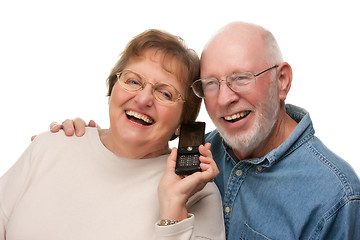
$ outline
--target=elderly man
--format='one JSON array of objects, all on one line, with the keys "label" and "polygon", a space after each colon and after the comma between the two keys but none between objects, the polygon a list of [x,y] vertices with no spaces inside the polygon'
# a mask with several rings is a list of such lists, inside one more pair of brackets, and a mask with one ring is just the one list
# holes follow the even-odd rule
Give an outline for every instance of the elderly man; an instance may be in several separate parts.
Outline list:
[{"label": "elderly man", "polygon": [[[220,29],[204,48],[201,58],[201,79],[193,84],[193,90],[199,97],[203,98],[209,115],[217,129],[207,134],[206,140],[212,143],[212,152],[220,171],[215,181],[222,195],[226,232],[229,239],[360,239],[360,182],[354,171],[347,163],[332,152],[314,135],[314,129],[308,111],[292,105],[284,105],[292,80],[292,71],[290,65],[283,61],[281,52],[272,34],[262,27],[242,22],[231,23]],[[63,127],[68,134],[72,134],[74,130],[72,121],[66,121]],[[76,120],[75,126],[80,136],[84,131],[82,121]],[[53,131],[58,131],[61,125],[53,125]]]},{"label": "elderly man", "polygon": [[215,84],[197,85],[198,95],[204,98],[208,113],[217,129],[207,135],[207,141],[212,142],[212,151],[221,173],[215,180],[222,196],[227,237],[233,239],[360,239],[360,186],[359,179],[349,165],[325,147],[321,141],[314,136],[314,129],[308,112],[298,107],[284,104],[292,82],[292,73],[290,65],[283,61],[280,50],[272,34],[263,28],[250,24],[237,22],[225,26],[211,39],[204,49],[201,60],[201,82]]}]

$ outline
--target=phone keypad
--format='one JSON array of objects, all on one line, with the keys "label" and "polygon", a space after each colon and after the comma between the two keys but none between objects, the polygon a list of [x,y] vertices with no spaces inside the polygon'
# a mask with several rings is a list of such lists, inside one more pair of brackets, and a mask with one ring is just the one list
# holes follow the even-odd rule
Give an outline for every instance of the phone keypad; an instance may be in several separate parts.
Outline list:
[{"label": "phone keypad", "polygon": [[179,159],[179,165],[182,166],[195,166],[199,165],[199,155],[181,155]]}]

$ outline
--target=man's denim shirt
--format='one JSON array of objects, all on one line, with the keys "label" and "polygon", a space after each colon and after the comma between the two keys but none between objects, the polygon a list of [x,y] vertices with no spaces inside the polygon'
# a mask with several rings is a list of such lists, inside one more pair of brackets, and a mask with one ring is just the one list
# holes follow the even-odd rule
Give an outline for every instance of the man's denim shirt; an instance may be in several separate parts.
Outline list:
[{"label": "man's denim shirt", "polygon": [[[262,158],[244,160],[239,162],[230,147],[223,143],[223,139],[216,130],[206,135],[206,141],[212,143],[212,153],[220,171],[219,175],[215,178],[215,182],[219,188],[222,198],[227,239],[233,240],[238,239],[280,239],[284,240],[295,239],[360,239],[360,184],[359,179],[352,168],[343,160],[328,149],[314,134],[314,129],[309,114],[301,108],[291,105],[286,105],[287,113],[299,124],[285,142]],[[338,141],[345,141],[343,138]]]}]

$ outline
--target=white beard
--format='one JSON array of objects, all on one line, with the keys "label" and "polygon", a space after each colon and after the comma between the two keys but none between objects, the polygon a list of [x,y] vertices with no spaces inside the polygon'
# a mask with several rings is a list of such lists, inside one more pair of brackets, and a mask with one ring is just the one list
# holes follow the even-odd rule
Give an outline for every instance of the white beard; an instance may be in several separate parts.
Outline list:
[{"label": "white beard", "polygon": [[277,120],[279,111],[280,105],[277,98],[278,94],[276,81],[272,81],[268,94],[264,102],[259,103],[256,109],[255,114],[255,120],[254,125],[248,134],[243,134],[243,133],[234,135],[232,134],[228,134],[222,126],[214,122],[220,134],[223,138],[226,143],[234,150],[238,152],[242,156],[247,156],[257,148],[261,142],[262,142],[268,137],[272,130]]}]

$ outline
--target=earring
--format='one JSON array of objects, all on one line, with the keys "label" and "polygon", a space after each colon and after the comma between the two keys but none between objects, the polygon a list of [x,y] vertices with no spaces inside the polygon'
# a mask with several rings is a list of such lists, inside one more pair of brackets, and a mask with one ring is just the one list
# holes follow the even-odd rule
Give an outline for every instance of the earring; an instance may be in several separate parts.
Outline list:
[{"label": "earring", "polygon": [[180,125],[175,131],[175,135],[179,136],[180,134]]}]

